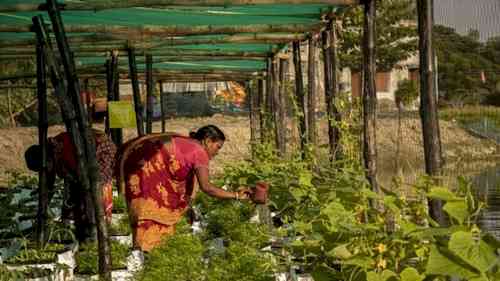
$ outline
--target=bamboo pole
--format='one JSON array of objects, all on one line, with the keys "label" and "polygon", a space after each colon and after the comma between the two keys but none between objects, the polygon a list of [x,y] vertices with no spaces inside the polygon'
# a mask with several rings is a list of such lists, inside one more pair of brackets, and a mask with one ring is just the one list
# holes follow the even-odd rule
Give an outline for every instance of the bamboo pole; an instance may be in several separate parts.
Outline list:
[{"label": "bamboo pole", "polygon": [[263,79],[258,79],[258,101],[257,105],[259,123],[260,141],[262,143],[264,143],[265,133],[265,103],[265,94],[266,96],[265,89],[265,80]]},{"label": "bamboo pole", "polygon": [[[117,63],[113,62],[112,67],[113,65],[113,101],[120,101],[120,78],[118,68],[118,52],[114,51],[111,53],[112,57],[116,62]],[[123,130],[120,128],[112,128],[111,131],[111,136],[114,143],[119,147],[122,145],[123,141]]]},{"label": "bamboo pole", "polygon": [[279,110],[278,115],[278,119],[277,123],[280,128],[281,133],[280,136],[280,146],[278,146],[283,157],[286,153],[286,136],[287,128],[286,111],[287,107],[286,98],[287,93],[286,92],[287,73],[288,65],[288,59],[279,58],[279,92],[278,96],[279,96],[278,106]]},{"label": "bamboo pole", "polygon": [[41,153],[40,157],[41,165],[38,173],[39,183],[38,181],[39,192],[36,230],[37,240],[39,247],[43,247],[47,238],[47,213],[49,201],[48,186],[48,142],[47,138],[48,130],[47,95],[47,91],[46,70],[44,56],[44,48],[43,44],[37,44],[37,85],[38,117],[38,133],[39,145],[41,149]]},{"label": "bamboo pole", "polygon": [[328,126],[329,152],[329,157],[330,161],[336,160],[340,154],[339,150],[340,132],[338,127],[341,121],[341,116],[336,106],[335,101],[338,95],[338,83],[337,74],[338,70],[337,47],[337,36],[334,20],[332,22],[327,30],[323,31],[322,35],[325,84],[325,97],[327,110]]},{"label": "bamboo pole", "polygon": [[154,91],[154,86],[152,66],[152,56],[153,55],[150,54],[146,55],[146,84],[147,88],[146,93],[147,93],[146,104],[146,134],[151,134],[152,132],[153,107]]},{"label": "bamboo pole", "polygon": [[140,96],[139,84],[137,72],[135,52],[134,48],[128,48],[129,68],[129,73],[132,84],[134,102],[134,106],[136,117],[137,130],[138,136],[144,136],[144,125],[142,116],[143,108]]},{"label": "bamboo pole", "polygon": [[[420,68],[420,111],[422,126],[424,144],[425,170],[428,175],[435,177],[440,175],[442,171],[442,157],[441,144],[437,106],[436,90],[434,82],[434,76],[435,66],[433,62],[434,54],[432,38],[433,22],[433,0],[417,0],[419,40]],[[429,215],[436,221],[442,225],[447,225],[447,220],[443,211],[443,201],[439,200],[429,200]]]},{"label": "bamboo pole", "polygon": [[257,143],[258,123],[258,94],[256,90],[257,86],[255,80],[248,82],[247,87],[247,92],[249,104],[250,131],[250,143],[251,147],[252,155],[255,155],[255,147]]},{"label": "bamboo pole", "polygon": [[[359,0],[152,0],[132,0],[127,1],[114,1],[108,2],[96,1],[74,2],[69,2],[57,5],[62,9],[67,11],[72,10],[85,10],[96,11],[100,10],[113,9],[137,7],[179,6],[227,6],[273,4],[318,4],[341,5],[355,5],[359,3]],[[33,11],[41,11],[46,9],[45,4],[14,4],[10,5],[4,5],[0,6],[0,11],[5,13],[10,12]]]},{"label": "bamboo pole", "polygon": [[363,155],[366,177],[373,190],[378,193],[380,192],[377,179],[377,168],[376,161],[377,157],[376,136],[376,107],[377,103],[375,78],[376,72],[375,35],[376,0],[364,0],[364,23],[363,42],[362,46],[363,50],[363,71],[364,75],[363,80],[363,131],[364,135],[363,142]]},{"label": "bamboo pole", "polygon": [[[10,88],[7,88],[7,109],[9,116],[9,120],[11,124],[12,127],[16,127],[16,124],[15,119],[13,116],[12,102],[11,98],[12,88],[8,87]],[[6,82],[9,84],[10,84],[10,81]]]},{"label": "bamboo pole", "polygon": [[272,61],[272,86],[272,97],[273,115],[275,138],[275,142],[278,153],[279,156],[284,157],[285,155],[285,145],[284,138],[285,130],[283,122],[282,124],[281,114],[284,104],[281,103],[280,94],[280,85],[283,81],[279,79],[281,78],[280,59],[275,57]]},{"label": "bamboo pole", "polygon": [[275,44],[286,43],[296,41],[300,41],[306,39],[307,34],[299,33],[282,33],[278,34],[274,33],[255,33],[251,34],[241,34],[227,35],[222,38],[188,38],[190,37],[182,38],[162,38],[162,44],[155,47],[166,46],[192,45],[209,44],[215,44],[238,43],[256,43]]},{"label": "bamboo pole", "polygon": [[293,56],[295,72],[295,96],[298,107],[301,112],[298,113],[298,120],[299,134],[301,146],[302,156],[304,157],[307,144],[307,128],[306,117],[306,102],[305,98],[303,81],[302,70],[301,54],[300,47],[300,42],[293,42]]},{"label": "bamboo pole", "polygon": [[[145,25],[140,27],[136,27],[116,25],[68,25],[65,27],[67,32],[72,33],[88,33],[111,34],[124,34],[132,36],[144,36],[167,35],[171,36],[192,35],[230,34],[245,33],[294,33],[317,32],[323,27],[323,23],[305,24],[265,24],[241,25],[200,25],[196,26],[178,25],[165,26]],[[30,32],[31,25],[18,25],[14,26],[1,24],[0,27],[0,32]]]},{"label": "bamboo pole", "polygon": [[[87,213],[92,216],[91,205],[94,208],[93,213],[94,217],[89,216],[89,220],[95,222],[97,226],[97,235],[99,250],[99,276],[106,281],[111,281],[111,251],[106,223],[104,219],[103,201],[102,190],[98,188],[99,176],[100,178],[96,157],[96,148],[94,135],[88,124],[80,97],[80,89],[73,57],[71,53],[60,13],[55,0],[47,0],[47,5],[48,13],[52,23],[52,27],[54,32],[61,57],[67,81],[67,88],[68,92],[72,97],[73,103],[76,110],[76,115],[82,140],[84,152],[82,156],[86,157],[86,161],[81,161],[84,165],[80,168],[88,169],[88,180],[84,184],[86,196],[91,195],[91,200],[87,199],[88,202],[87,207]],[[76,147],[77,145],[76,134],[73,140]]]},{"label": "bamboo pole", "polygon": [[165,93],[163,93],[163,87],[162,89],[163,81],[164,80],[159,80],[158,84],[159,84],[160,103],[161,115],[161,132],[164,133],[165,133],[166,129],[166,107],[165,103],[166,101],[165,97]]},{"label": "bamboo pole", "polygon": [[316,151],[317,138],[316,119],[316,89],[317,85],[316,80],[316,43],[317,41],[315,36],[311,36],[308,41],[308,80],[307,103],[307,116],[306,114],[308,133],[308,141],[313,147]]}]

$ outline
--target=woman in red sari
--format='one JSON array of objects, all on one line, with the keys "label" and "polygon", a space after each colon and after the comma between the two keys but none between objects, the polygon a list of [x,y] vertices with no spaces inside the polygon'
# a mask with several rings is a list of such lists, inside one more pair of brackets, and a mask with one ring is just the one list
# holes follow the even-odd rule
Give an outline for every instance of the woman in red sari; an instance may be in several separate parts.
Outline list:
[{"label": "woman in red sari", "polygon": [[[91,227],[95,222],[95,218],[88,218],[86,208],[93,208],[93,206],[86,206],[84,199],[84,193],[83,189],[78,182],[77,168],[76,149],[68,132],[64,132],[52,137],[48,138],[48,179],[50,194],[50,198],[54,191],[54,184],[56,176],[63,179],[70,190],[67,190],[69,193],[68,203],[73,207],[69,209],[67,205],[63,206],[63,218],[67,212],[72,212],[75,222],[77,238],[81,241],[94,235],[90,232]],[[112,202],[113,171],[115,162],[116,146],[107,135],[100,131],[93,130],[93,133],[96,146],[96,155],[100,178],[99,185],[103,195],[102,202],[105,213],[105,217],[106,221],[111,222],[112,208]],[[29,169],[38,172],[41,167],[41,147],[38,145],[32,145],[26,150],[25,155],[26,163]]]},{"label": "woman in red sari", "polygon": [[189,137],[173,134],[155,134],[141,137],[128,141],[122,148],[117,161],[117,173],[120,190],[125,192],[133,234],[134,246],[144,251],[149,251],[158,245],[164,237],[174,233],[176,225],[186,211],[190,202],[196,196],[195,181],[198,181],[200,189],[209,195],[223,199],[249,199],[249,189],[243,189],[237,192],[226,191],[211,184],[209,180],[209,160],[215,156],[222,147],[225,140],[223,132],[217,127],[212,124],[199,129],[196,133],[191,133]]}]

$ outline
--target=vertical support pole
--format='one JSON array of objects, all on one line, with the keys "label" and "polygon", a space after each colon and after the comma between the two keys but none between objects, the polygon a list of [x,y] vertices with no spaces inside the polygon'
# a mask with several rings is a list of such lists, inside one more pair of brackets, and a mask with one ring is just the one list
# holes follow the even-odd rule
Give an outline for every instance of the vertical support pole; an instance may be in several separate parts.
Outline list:
[{"label": "vertical support pole", "polygon": [[293,44],[293,55],[295,74],[295,92],[296,100],[299,110],[302,110],[298,114],[298,120],[300,140],[303,157],[305,156],[304,152],[306,148],[307,142],[306,112],[306,102],[305,98],[302,71],[301,55],[300,46],[300,42],[296,41]]},{"label": "vertical support pole", "polygon": [[[120,81],[118,65],[118,51],[114,51],[112,52],[113,72],[113,100],[116,101],[120,101]],[[115,128],[117,129],[111,129],[111,136],[114,143],[119,147],[123,144],[123,129],[119,128]]]},{"label": "vertical support pole", "polygon": [[[114,50],[111,54],[111,59],[107,61],[107,86],[108,92],[107,99],[108,103],[114,101],[119,101],[119,84],[118,61],[118,52]],[[108,115],[106,121],[106,126],[107,132],[110,136],[113,142],[119,147],[120,147],[123,141],[122,133],[122,129],[116,128],[111,129],[109,126],[110,115],[109,114],[109,105],[107,110]]]},{"label": "vertical support pole", "polygon": [[311,144],[315,150],[316,146],[316,136],[317,132],[316,127],[316,79],[316,35],[312,35],[309,39],[308,43],[308,81],[307,104],[307,116],[308,138],[309,144]]},{"label": "vertical support pole", "polygon": [[258,128],[257,130],[258,122],[258,95],[256,90],[255,92],[256,80],[247,82],[247,92],[249,104],[250,131],[250,141],[252,156],[255,152],[255,146],[257,143],[257,134]]},{"label": "vertical support pole", "polygon": [[[433,0],[417,0],[420,60],[420,112],[422,125],[425,160],[425,169],[427,174],[431,176],[438,176],[441,174],[442,164],[441,144],[437,109],[436,92],[434,80],[434,71],[432,33],[433,27]],[[429,207],[430,216],[440,224],[445,225],[447,220],[442,210],[443,202],[439,200],[429,200]]]},{"label": "vertical support pole", "polygon": [[46,72],[44,56],[44,45],[38,42],[36,46],[37,84],[38,114],[38,126],[39,144],[41,149],[41,153],[40,157],[41,161],[41,167],[38,175],[39,179],[38,188],[39,186],[39,197],[36,230],[37,240],[40,247],[43,246],[47,238],[47,230],[46,223],[47,225],[48,196],[48,177],[47,164],[48,142],[47,138],[48,126],[47,99],[47,91]]},{"label": "vertical support pole", "polygon": [[92,128],[93,118],[93,98],[90,92],[89,87],[89,79],[87,78],[85,78],[83,84],[83,89],[86,94],[86,98],[85,100],[86,104],[88,121],[90,127],[91,126]]},{"label": "vertical support pole", "polygon": [[279,156],[283,157],[285,155],[284,140],[284,129],[281,118],[281,115],[283,104],[280,103],[280,79],[279,58],[274,58],[272,61],[272,90],[273,112],[272,110],[274,124],[275,140],[277,151]]},{"label": "vertical support pole", "polygon": [[269,143],[272,141],[273,119],[273,75],[272,62],[272,58],[267,58],[267,72],[265,86],[265,97],[263,114],[264,120],[264,126],[262,132],[262,136],[265,143]]},{"label": "vertical support pole", "polygon": [[[74,106],[76,110],[78,123],[81,135],[81,143],[83,144],[84,154],[79,156],[87,157],[79,161],[83,164],[80,168],[89,170],[86,174],[88,178],[85,183],[82,183],[86,191],[86,198],[90,192],[92,200],[88,200],[89,202],[88,207],[93,205],[94,209],[94,217],[88,217],[92,220],[97,223],[97,233],[99,249],[99,270],[101,278],[105,280],[111,280],[111,260],[109,240],[107,229],[107,225],[104,219],[104,210],[102,202],[102,190],[97,187],[99,180],[99,175],[96,157],[96,149],[94,135],[88,124],[80,97],[80,89],[73,57],[65,34],[62,19],[57,4],[55,0],[47,0],[48,11],[62,60],[68,84],[68,91],[72,96]],[[79,144],[78,136],[74,134],[75,147]],[[89,214],[91,208],[88,208]]]},{"label": "vertical support pole", "polygon": [[329,156],[331,162],[338,158],[339,154],[339,150],[340,132],[338,127],[341,121],[341,116],[335,104],[335,100],[338,95],[338,87],[337,70],[338,66],[337,57],[337,39],[335,23],[333,20],[327,30],[323,31],[322,35],[324,67],[325,89],[325,96],[328,124]]},{"label": "vertical support pole", "polygon": [[146,104],[146,134],[151,134],[152,132],[153,107],[154,91],[154,86],[152,68],[152,55],[147,53],[146,58],[146,74],[145,72],[146,80],[147,93]]},{"label": "vertical support pole", "polygon": [[143,136],[144,134],[143,109],[140,94],[139,84],[137,72],[137,67],[135,54],[135,50],[131,47],[127,48],[129,63],[129,72],[132,84],[133,95],[134,103],[134,107],[136,115],[137,130],[138,136]]},{"label": "vertical support pole", "polygon": [[113,65],[112,60],[111,58],[107,58],[105,63],[106,75],[106,86],[107,91],[106,100],[107,100],[106,105],[106,113],[105,128],[105,132],[109,137],[110,135],[110,122],[109,103],[114,100],[113,99],[113,69],[112,71]]},{"label": "vertical support pole", "polygon": [[376,140],[376,105],[377,103],[375,78],[376,72],[375,34],[376,0],[364,0],[364,23],[363,46],[363,70],[364,74],[363,81],[363,120],[364,124],[363,129],[364,136],[363,143],[363,151],[365,171],[367,179],[375,192],[380,192],[377,180],[377,170],[376,161],[377,157]]},{"label": "vertical support pole", "polygon": [[12,102],[11,97],[12,89],[10,86],[10,81],[7,81],[7,85],[9,86],[7,90],[7,101],[8,111],[9,117],[11,124],[12,127],[16,127],[16,123],[15,118],[13,114],[12,106]]},{"label": "vertical support pole", "polygon": [[160,80],[158,83],[159,85],[160,104],[161,116],[161,132],[164,133],[166,132],[166,108],[165,101],[166,103],[165,97],[163,91],[162,84],[163,86],[163,81]]},{"label": "vertical support pole", "polygon": [[257,104],[258,118],[260,122],[259,124],[260,140],[261,143],[264,143],[264,139],[265,121],[264,109],[265,107],[264,102],[265,104],[265,89],[264,80],[262,79],[258,79],[258,91],[257,100],[258,100]]},{"label": "vertical support pole", "polygon": [[280,151],[282,155],[286,155],[286,144],[287,146],[286,139],[287,126],[286,109],[287,109],[286,102],[286,95],[287,97],[286,86],[287,78],[288,60],[286,59],[279,59],[279,100],[278,104],[279,110],[279,114],[277,123],[279,124],[281,132],[280,139],[281,146],[279,146]]}]

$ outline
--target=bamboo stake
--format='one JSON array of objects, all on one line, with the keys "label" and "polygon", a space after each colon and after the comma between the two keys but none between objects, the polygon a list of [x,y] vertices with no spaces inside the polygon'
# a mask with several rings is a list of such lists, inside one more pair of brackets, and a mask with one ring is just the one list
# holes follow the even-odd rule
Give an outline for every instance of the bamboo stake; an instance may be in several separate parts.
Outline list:
[{"label": "bamboo stake", "polygon": [[[250,143],[253,156],[255,153],[255,147],[257,143],[258,121],[258,94],[255,90],[255,84],[256,80],[250,81],[247,85],[247,92],[249,103],[249,107],[250,129]],[[252,84],[253,81],[253,86]]]},{"label": "bamboo stake", "polygon": [[134,106],[136,117],[137,130],[138,136],[144,136],[144,125],[142,116],[143,108],[140,96],[140,92],[137,71],[135,54],[135,50],[132,48],[128,49],[129,67],[130,78],[132,82],[133,95],[134,101]]},{"label": "bamboo stake", "polygon": [[151,134],[152,132],[153,107],[153,102],[154,86],[152,66],[152,56],[153,55],[150,54],[146,55],[146,84],[147,88],[146,93],[147,93],[146,104],[146,134]]},{"label": "bamboo stake", "polygon": [[363,42],[362,46],[363,50],[363,71],[364,75],[363,80],[363,125],[364,131],[363,145],[364,165],[366,173],[366,177],[374,192],[380,192],[377,179],[377,168],[376,161],[377,157],[376,136],[376,107],[377,103],[376,96],[376,89],[375,78],[376,72],[375,35],[376,0],[364,0],[364,23]]},{"label": "bamboo stake", "polygon": [[[433,62],[434,54],[432,38],[433,22],[433,0],[417,0],[418,19],[420,66],[420,95],[421,101],[420,108],[424,145],[425,169],[427,174],[435,177],[441,175],[443,162],[442,157],[441,144],[437,106],[436,91],[434,81],[434,76],[435,66]],[[443,201],[439,200],[429,200],[429,215],[441,225],[447,225],[447,220],[443,210]]]},{"label": "bamboo stake", "polygon": [[301,112],[297,113],[298,116],[299,134],[301,146],[302,156],[305,157],[305,152],[307,144],[307,139],[306,104],[303,81],[302,70],[301,54],[300,47],[300,42],[293,42],[293,56],[295,72],[295,96],[298,107]]},{"label": "bamboo stake", "polygon": [[[98,188],[99,176],[98,167],[96,157],[96,148],[94,136],[88,124],[80,97],[80,89],[73,57],[71,53],[60,13],[55,0],[47,0],[47,7],[58,46],[66,76],[67,82],[67,89],[72,98],[76,112],[77,120],[81,134],[84,153],[87,161],[81,161],[84,165],[80,168],[88,169],[88,179],[84,184],[87,195],[91,195],[91,200],[87,200],[89,204],[87,204],[87,214],[92,215],[91,209],[92,203],[94,208],[93,213],[94,217],[89,217],[90,220],[96,222],[99,251],[99,269],[100,277],[106,281],[111,281],[111,251],[106,223],[104,220],[104,212],[102,202],[102,190]],[[77,140],[73,139],[76,147]]]},{"label": "bamboo stake", "polygon": [[280,146],[278,146],[283,157],[286,153],[286,136],[287,128],[286,111],[287,107],[286,100],[286,86],[287,78],[288,60],[280,58],[279,61],[279,96],[278,107],[279,109],[277,123],[280,128],[281,133],[280,136]]},{"label": "bamboo stake", "polygon": [[316,121],[316,64],[316,39],[313,35],[308,42],[308,80],[307,103],[307,116],[306,114],[308,133],[308,141],[313,147],[316,151],[317,138]]},{"label": "bamboo stake", "polygon": [[279,156],[284,157],[285,155],[285,147],[284,136],[285,130],[283,122],[282,124],[281,114],[284,104],[281,103],[280,96],[281,95],[280,90],[280,85],[283,81],[280,80],[281,76],[281,72],[279,60],[277,57],[272,60],[272,81],[273,85],[272,88],[273,116],[274,122],[275,142],[278,153]]},{"label": "bamboo stake", "polygon": [[260,122],[259,124],[260,142],[264,144],[265,132],[264,133],[265,128],[265,83],[264,79],[258,79],[258,96],[257,101],[258,99],[257,106],[258,114],[258,118]]},{"label": "bamboo stake", "polygon": [[159,80],[159,86],[160,100],[161,118],[161,132],[164,133],[165,133],[166,129],[166,107],[165,103],[166,101],[165,97],[165,93],[163,93],[163,87],[162,89],[163,81],[161,80]]},{"label": "bamboo stake", "polygon": [[47,93],[46,70],[44,56],[44,48],[43,44],[37,44],[37,90],[38,112],[38,130],[39,144],[41,149],[41,153],[40,157],[41,165],[38,175],[39,181],[38,185],[39,189],[38,207],[36,231],[38,244],[40,248],[45,244],[47,237],[47,213],[49,200],[48,187],[48,167],[47,163],[48,157],[48,142],[47,138],[48,128],[47,99]]},{"label": "bamboo stake", "polygon": [[[95,11],[109,9],[114,9],[136,7],[147,7],[170,6],[227,6],[273,4],[319,4],[342,5],[354,5],[359,4],[359,0],[152,0],[131,0],[127,1],[116,1],[106,2],[96,1],[74,2],[68,2],[64,4],[58,4],[61,10],[91,10]],[[46,9],[45,4],[14,4],[12,5],[4,5],[0,6],[0,12],[42,11]]]}]

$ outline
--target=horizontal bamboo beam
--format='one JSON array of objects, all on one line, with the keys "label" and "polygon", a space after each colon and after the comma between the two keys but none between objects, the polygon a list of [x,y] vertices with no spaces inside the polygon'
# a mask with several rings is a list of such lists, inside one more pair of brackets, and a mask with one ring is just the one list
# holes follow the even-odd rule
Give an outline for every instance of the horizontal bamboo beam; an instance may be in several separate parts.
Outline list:
[{"label": "horizontal bamboo beam", "polygon": [[[113,25],[65,25],[65,32],[70,33],[74,32],[83,33],[122,34],[141,36],[145,36],[147,41],[148,35],[154,36],[155,35],[169,36],[178,35],[199,35],[222,34],[253,33],[278,33],[276,32],[291,33],[319,32],[324,23],[317,23],[315,24],[265,24],[243,25],[202,25],[198,26],[176,25],[167,26],[147,25],[136,27]],[[31,25],[14,25],[0,25],[0,32],[31,32]]]},{"label": "horizontal bamboo beam", "polygon": [[[157,48],[163,46],[197,45],[204,44],[248,43],[276,44],[293,42],[294,41],[302,41],[307,39],[309,35],[302,33],[255,33],[253,34],[240,34],[230,35],[220,38],[196,38],[172,36],[157,36],[145,41],[129,36],[106,34],[98,34],[79,36],[72,36],[67,39],[70,44],[85,44],[85,46],[103,47],[106,45],[114,45],[118,47],[126,47],[130,46],[137,49],[148,48]],[[17,40],[11,40],[0,42],[0,48],[25,47],[34,47],[36,43],[36,39],[21,39]]]},{"label": "horizontal bamboo beam", "polygon": [[[273,4],[319,4],[342,5],[355,5],[359,4],[359,0],[134,0],[120,1],[116,0],[114,1],[96,1],[74,2],[68,2],[64,4],[59,4],[61,10],[99,10],[125,8],[138,7],[178,6],[225,6],[248,5]],[[46,4],[15,4],[11,5],[0,5],[0,12],[13,12],[46,10]]]}]

